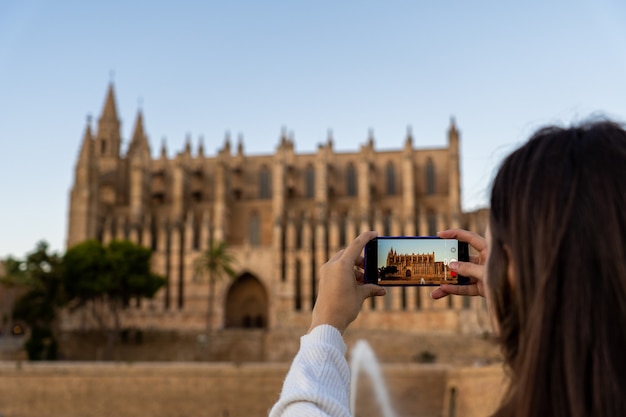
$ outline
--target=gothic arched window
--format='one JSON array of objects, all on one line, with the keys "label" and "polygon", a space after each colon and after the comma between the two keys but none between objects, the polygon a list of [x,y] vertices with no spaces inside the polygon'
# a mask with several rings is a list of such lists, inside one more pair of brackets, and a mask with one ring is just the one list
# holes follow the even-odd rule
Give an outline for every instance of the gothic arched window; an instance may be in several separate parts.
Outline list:
[{"label": "gothic arched window", "polygon": [[347,195],[352,197],[356,196],[357,192],[356,183],[356,173],[354,165],[350,163],[347,168],[346,177]]},{"label": "gothic arched window", "polygon": [[271,189],[271,175],[270,171],[267,166],[263,166],[260,171],[259,180],[259,198],[264,199],[270,199],[272,190]]},{"label": "gothic arched window", "polygon": [[386,170],[386,187],[387,195],[395,195],[396,193],[396,186],[395,171],[393,163],[391,161],[387,163]]},{"label": "gothic arched window", "polygon": [[426,178],[426,194],[430,195],[435,194],[436,189],[435,184],[435,171],[434,164],[431,158],[428,158],[426,165],[425,180]]},{"label": "gothic arched window", "polygon": [[252,212],[249,219],[248,230],[248,236],[250,246],[259,246],[261,242],[260,233],[260,221],[258,213]]},{"label": "gothic arched window", "polygon": [[342,247],[346,246],[347,242],[347,236],[346,231],[348,223],[348,215],[349,214],[346,213],[342,214],[339,223],[339,245]]},{"label": "gothic arched window", "polygon": [[306,168],[305,174],[306,188],[306,198],[314,198],[314,194],[315,188],[314,190],[315,182],[315,173],[314,169],[312,165],[308,165]]}]

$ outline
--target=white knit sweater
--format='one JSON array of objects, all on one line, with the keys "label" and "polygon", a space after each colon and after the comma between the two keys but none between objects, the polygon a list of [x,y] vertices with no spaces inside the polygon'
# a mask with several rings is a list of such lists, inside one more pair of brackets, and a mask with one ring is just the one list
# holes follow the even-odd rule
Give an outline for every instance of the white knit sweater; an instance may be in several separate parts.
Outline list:
[{"label": "white knit sweater", "polygon": [[270,411],[269,417],[351,417],[349,406],[350,376],[350,370],[345,357],[347,348],[339,331],[330,325],[320,325],[313,329],[309,334],[302,337],[300,343],[300,349],[295,358],[286,377],[279,400]]}]

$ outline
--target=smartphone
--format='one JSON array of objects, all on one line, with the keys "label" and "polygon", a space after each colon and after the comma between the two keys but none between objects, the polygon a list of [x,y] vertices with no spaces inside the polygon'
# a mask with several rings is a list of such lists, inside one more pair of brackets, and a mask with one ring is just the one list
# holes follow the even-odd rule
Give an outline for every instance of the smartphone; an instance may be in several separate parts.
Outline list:
[{"label": "smartphone", "polygon": [[469,261],[469,245],[465,242],[461,242],[455,239],[444,239],[434,236],[410,237],[386,236],[380,236],[368,242],[365,247],[364,262],[365,281],[383,286],[437,286],[444,284],[467,285],[470,278],[459,275],[447,267],[451,261]]}]

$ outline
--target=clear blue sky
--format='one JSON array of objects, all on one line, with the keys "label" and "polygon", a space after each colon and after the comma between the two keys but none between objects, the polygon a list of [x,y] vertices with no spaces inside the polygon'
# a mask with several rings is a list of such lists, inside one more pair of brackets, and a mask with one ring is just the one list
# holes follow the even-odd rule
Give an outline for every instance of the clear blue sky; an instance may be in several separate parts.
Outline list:
[{"label": "clear blue sky", "polygon": [[462,196],[464,210],[485,206],[491,178],[502,157],[538,127],[547,123],[567,124],[598,112],[623,121],[626,117],[626,3],[617,0],[489,1],[236,1],[54,1],[0,0],[0,132],[1,154],[0,255],[24,256],[41,239],[48,241],[53,250],[64,251],[67,228],[68,193],[87,115],[100,116],[108,83],[113,77],[123,137],[128,140],[138,108],[143,108],[147,132],[155,155],[165,136],[170,155],[182,150],[187,133],[192,136],[194,149],[202,134],[206,152],[212,155],[223,143],[225,131],[244,135],[245,153],[273,153],[283,126],[294,133],[297,152],[313,151],[332,128],[337,150],[356,151],[366,140],[368,130],[373,128],[376,149],[400,148],[411,125],[417,147],[444,146],[450,119],[453,115],[461,132]]},{"label": "clear blue sky", "polygon": [[435,261],[446,261],[458,260],[458,244],[456,240],[446,239],[379,239],[377,247],[377,262],[379,267],[386,265],[388,253],[390,249],[394,249],[396,253],[403,255],[420,254],[426,254],[435,253]]}]

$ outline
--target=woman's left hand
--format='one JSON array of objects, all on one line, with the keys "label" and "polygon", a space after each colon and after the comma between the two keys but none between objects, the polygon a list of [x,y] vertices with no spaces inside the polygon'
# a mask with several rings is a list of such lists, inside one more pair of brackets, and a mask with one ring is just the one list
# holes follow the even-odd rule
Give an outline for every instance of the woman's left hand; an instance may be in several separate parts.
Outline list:
[{"label": "woman's left hand", "polygon": [[322,324],[334,325],[342,334],[350,323],[356,319],[364,300],[372,296],[378,296],[386,294],[386,290],[382,287],[374,284],[364,284],[363,260],[361,253],[367,242],[378,236],[375,231],[363,232],[345,249],[338,252],[321,267],[318,294],[312,314],[312,320],[309,332],[315,327]]},{"label": "woman's left hand", "polygon": [[438,233],[438,237],[449,239],[458,239],[459,241],[466,242],[479,253],[470,257],[470,262],[454,262],[449,265],[450,269],[458,273],[459,275],[469,277],[471,282],[467,285],[459,285],[443,284],[431,293],[432,299],[439,299],[452,294],[458,295],[475,296],[479,295],[484,297],[484,291],[485,265],[488,254],[488,246],[485,238],[473,232],[461,229],[449,229]]}]

